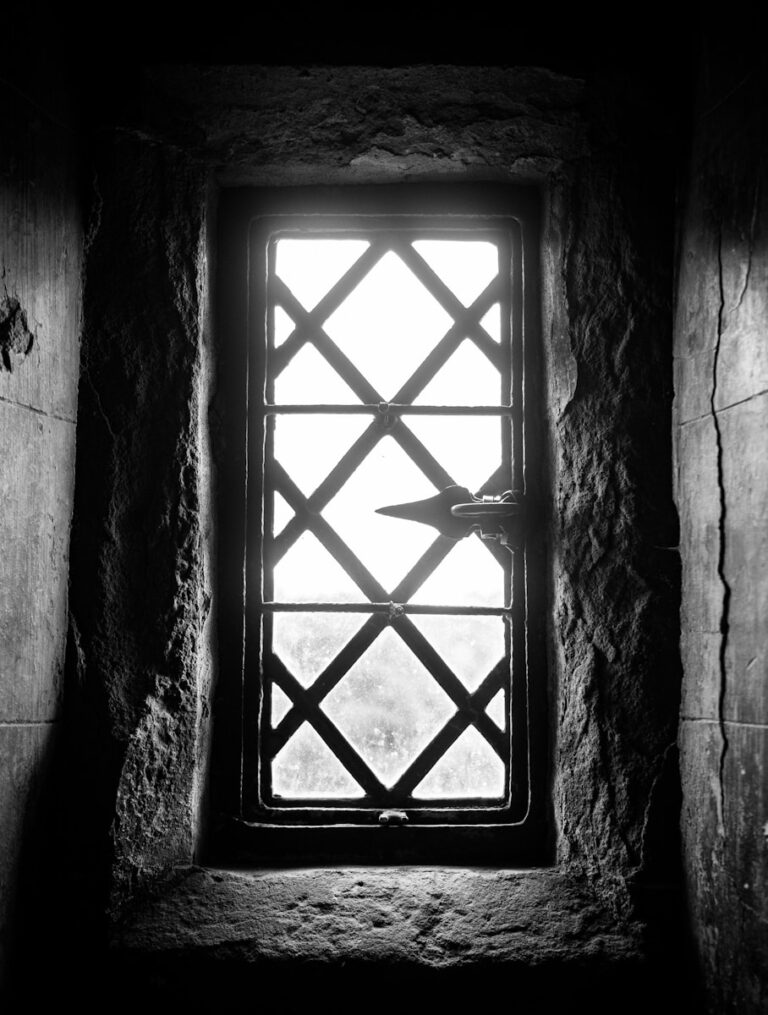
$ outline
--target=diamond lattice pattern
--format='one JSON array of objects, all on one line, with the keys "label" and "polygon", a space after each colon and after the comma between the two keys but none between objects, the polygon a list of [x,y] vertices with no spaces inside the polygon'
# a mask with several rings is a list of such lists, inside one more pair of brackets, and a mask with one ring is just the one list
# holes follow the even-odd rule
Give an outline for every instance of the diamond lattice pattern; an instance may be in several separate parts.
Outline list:
[{"label": "diamond lattice pattern", "polygon": [[[420,240],[396,250],[347,239],[279,239],[274,270],[288,292],[271,307],[275,420],[268,446],[267,475],[273,474],[272,591],[276,602],[318,604],[319,608],[272,614],[272,650],[309,696],[302,704],[274,685],[269,723],[278,732],[286,722],[290,729],[271,762],[273,794],[286,799],[361,799],[365,777],[388,789],[403,781],[416,799],[502,797],[506,771],[495,736],[504,729],[502,684],[483,690],[506,650],[501,616],[416,616],[410,638],[390,626],[373,637],[359,637],[365,615],[323,611],[322,604],[396,600],[463,607],[504,605],[508,580],[502,563],[475,537],[451,544],[428,527],[376,514],[377,506],[425,498],[451,482],[476,490],[504,475],[504,416],[419,415],[392,422],[328,408],[400,399],[422,406],[496,405],[509,384],[500,350],[499,257],[496,245],[486,241]],[[323,738],[320,714],[334,724],[369,776],[349,772]],[[452,722],[472,708],[473,694],[484,694],[480,719],[442,749],[437,746]],[[351,287],[346,278],[364,254],[371,263]],[[279,405],[327,407],[314,413],[280,414]],[[306,312],[302,330],[295,322]]]}]

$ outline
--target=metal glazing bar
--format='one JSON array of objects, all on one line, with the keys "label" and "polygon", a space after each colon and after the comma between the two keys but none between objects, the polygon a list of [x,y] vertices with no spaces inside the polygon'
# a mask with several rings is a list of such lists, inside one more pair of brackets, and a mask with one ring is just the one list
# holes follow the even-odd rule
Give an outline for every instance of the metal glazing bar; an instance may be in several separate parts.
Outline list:
[{"label": "metal glazing bar", "polygon": [[[496,692],[504,685],[504,668],[508,661],[503,659],[488,675],[481,684],[467,699],[467,711],[456,713],[432,739],[401,776],[391,790],[393,797],[398,798],[401,794],[409,797],[413,790],[467,727],[472,724],[471,710],[479,711],[485,714],[484,710]],[[507,737],[496,728],[501,737],[506,741]],[[506,763],[506,749],[501,756]]]},{"label": "metal glazing bar", "polygon": [[513,611],[506,607],[491,607],[432,605],[389,602],[345,603],[310,602],[286,602],[268,601],[259,605],[261,610],[276,612],[307,612],[352,613],[368,614],[373,613],[410,614],[472,616],[511,616]]},{"label": "metal glazing bar", "polygon": [[266,404],[261,411],[266,415],[289,414],[319,414],[354,415],[376,414],[397,415],[407,414],[418,415],[476,416],[511,416],[515,412],[511,405],[462,406],[458,405],[435,406],[431,405],[414,405],[406,403],[388,403],[382,402],[377,404],[370,403],[345,405],[335,404]]},{"label": "metal glazing bar", "polygon": [[385,796],[387,791],[376,776],[336,727],[312,700],[298,681],[282,664],[277,656],[273,668],[273,676],[275,681],[292,701],[306,719],[367,794],[377,798]]},{"label": "metal glazing bar", "polygon": [[[318,705],[323,699],[339,682],[378,636],[386,625],[387,621],[380,613],[370,616],[317,677],[306,692],[309,699]],[[298,728],[303,720],[303,713],[293,706],[286,714],[271,735],[271,750],[274,757]]]}]

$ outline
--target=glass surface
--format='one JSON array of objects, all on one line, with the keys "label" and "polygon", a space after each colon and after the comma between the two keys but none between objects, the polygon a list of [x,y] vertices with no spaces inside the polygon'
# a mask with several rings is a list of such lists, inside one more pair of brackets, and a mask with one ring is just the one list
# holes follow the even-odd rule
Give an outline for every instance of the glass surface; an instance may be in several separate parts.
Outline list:
[{"label": "glass surface", "polygon": [[311,685],[318,676],[347,643],[352,636],[362,625],[364,619],[358,614],[315,612],[275,612],[273,616],[272,639],[272,649],[291,673],[305,688]]},{"label": "glass surface", "polygon": [[501,617],[487,616],[410,615],[412,622],[425,636],[469,691],[473,691],[478,687],[493,668],[505,655],[504,621]]},{"label": "glass surface", "polygon": [[281,306],[274,307],[274,343],[275,347],[279,347],[291,334],[295,329],[295,323]]},{"label": "glass surface", "polygon": [[394,503],[401,503],[433,496],[436,490],[420,470],[391,437],[385,436],[378,443],[337,495],[324,509],[323,515],[362,562],[388,591],[392,590],[437,536],[432,528],[377,514],[375,509]]},{"label": "glass surface", "polygon": [[499,371],[478,348],[472,341],[465,339],[444,365],[413,401],[419,405],[499,405],[501,389],[501,376]]},{"label": "glass surface", "polygon": [[499,303],[495,303],[488,311],[480,321],[481,325],[492,339],[498,342],[501,342],[501,308]]},{"label": "glass surface", "polygon": [[279,493],[275,492],[273,498],[273,534],[276,535],[282,531],[295,513],[288,503]]},{"label": "glass surface", "polygon": [[506,728],[506,714],[505,693],[501,690],[492,698],[485,711],[503,732]]},{"label": "glass surface", "polygon": [[456,416],[422,417],[408,416],[406,425],[446,470],[455,484],[465,487],[474,493],[491,477],[501,464],[501,420],[493,417],[460,417]]},{"label": "glass surface", "polygon": [[306,310],[311,310],[358,259],[369,246],[367,241],[353,239],[288,238],[278,240],[276,247],[275,272],[285,283]]},{"label": "glass surface", "polygon": [[312,602],[347,603],[365,601],[365,597],[358,587],[339,564],[311,533],[305,531],[290,548],[274,568],[274,601],[291,603]]},{"label": "glass surface", "polygon": [[352,404],[360,401],[352,390],[318,350],[312,344],[305,344],[291,360],[275,380],[274,386],[275,396],[275,404],[301,404],[305,405],[328,404]]},{"label": "glass surface", "polygon": [[504,764],[485,738],[473,727],[468,727],[435,765],[413,792],[413,797],[423,799],[458,798],[499,798],[503,796],[505,787],[505,777]]},{"label": "glass surface", "polygon": [[276,416],[274,431],[274,456],[281,463],[297,486],[307,495],[311,495],[336,465],[342,456],[369,425],[371,421],[365,417],[322,414]]},{"label": "glass surface", "polygon": [[391,786],[456,710],[453,704],[434,679],[391,628],[387,627],[322,703],[322,708],[386,786]]},{"label": "glass surface", "polygon": [[413,243],[413,247],[461,302],[468,308],[497,275],[499,270],[499,260],[498,249],[495,244],[485,241],[453,240],[420,240]]},{"label": "glass surface", "polygon": [[375,266],[325,324],[325,331],[375,387],[381,399],[391,402],[399,389],[451,325],[453,320],[420,283],[397,255],[389,251]]},{"label": "glass surface", "polygon": [[364,796],[361,788],[319,736],[307,723],[303,723],[278,753],[272,763],[272,788],[275,795],[287,798],[326,798],[331,797],[352,798]]},{"label": "glass surface", "polygon": [[477,537],[473,535],[456,542],[442,562],[411,598],[410,602],[417,604],[461,606],[481,606],[500,607],[504,605],[504,573],[501,566]]},{"label": "glass surface", "polygon": [[273,729],[276,728],[291,708],[292,702],[279,686],[273,683],[271,687],[271,694],[272,698],[271,707],[271,725]]}]

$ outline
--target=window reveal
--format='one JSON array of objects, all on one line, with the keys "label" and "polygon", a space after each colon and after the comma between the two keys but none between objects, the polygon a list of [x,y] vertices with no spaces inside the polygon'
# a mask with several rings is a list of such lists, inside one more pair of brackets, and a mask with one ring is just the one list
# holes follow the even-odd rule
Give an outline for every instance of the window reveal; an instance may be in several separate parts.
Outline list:
[{"label": "window reveal", "polygon": [[247,578],[250,641],[259,636],[258,671],[244,675],[252,704],[245,721],[244,813],[247,819],[280,824],[387,823],[393,814],[412,824],[521,821],[528,807],[525,544],[519,539],[508,547],[474,534],[461,541],[378,509],[397,502],[418,501],[454,485],[485,496],[525,488],[523,397],[521,234],[515,219],[401,217],[334,218],[285,216],[258,219],[251,234],[252,359],[261,367],[251,389],[250,483],[258,466],[258,495],[250,485]]}]

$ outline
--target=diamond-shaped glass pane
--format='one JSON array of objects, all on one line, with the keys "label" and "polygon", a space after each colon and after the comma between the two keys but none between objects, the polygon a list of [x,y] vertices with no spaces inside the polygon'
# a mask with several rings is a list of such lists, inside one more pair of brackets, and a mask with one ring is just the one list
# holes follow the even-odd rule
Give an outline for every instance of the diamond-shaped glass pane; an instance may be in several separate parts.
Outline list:
[{"label": "diamond-shaped glass pane", "polygon": [[485,711],[501,730],[506,730],[506,704],[504,691],[500,690],[492,699]]},{"label": "diamond-shaped glass pane", "polygon": [[453,240],[421,240],[413,243],[414,249],[418,252],[453,293],[468,308],[497,275],[499,270],[498,248],[492,243],[485,241]]},{"label": "diamond-shaped glass pane", "polygon": [[275,795],[287,798],[352,798],[364,796],[361,788],[315,731],[305,722],[279,752],[272,763],[272,787]]},{"label": "diamond-shaped glass pane", "polygon": [[311,310],[358,259],[369,245],[367,241],[348,239],[297,239],[287,238],[277,241],[275,268],[277,276],[281,278],[306,310]]},{"label": "diamond-shaped glass pane", "polygon": [[354,416],[320,414],[316,415],[288,415],[276,417],[274,433],[274,454],[296,484],[307,495],[312,494],[344,454],[370,423],[368,419]]},{"label": "diamond-shaped glass pane", "polygon": [[473,727],[469,727],[447,751],[413,792],[413,797],[422,799],[461,798],[501,798],[504,793],[505,773],[502,761],[481,734]]},{"label": "diamond-shaped glass pane", "polygon": [[358,614],[320,612],[277,612],[273,615],[272,638],[272,648],[292,674],[304,687],[308,687],[327,665],[341,650],[364,621]]},{"label": "diamond-shaped glass pane", "polygon": [[414,404],[427,405],[498,405],[501,395],[501,376],[499,371],[478,348],[471,340],[464,340],[432,380],[414,400]]},{"label": "diamond-shaped glass pane", "polygon": [[455,484],[465,487],[475,493],[493,474],[501,465],[501,428],[504,423],[497,418],[491,417],[425,416],[411,417],[407,421],[408,427],[447,471]]},{"label": "diamond-shaped glass pane", "polygon": [[384,400],[392,400],[399,389],[451,325],[452,319],[416,278],[397,255],[389,251],[374,267],[351,294],[325,323],[325,331],[371,382]]},{"label": "diamond-shaped glass pane", "polygon": [[434,530],[418,524],[406,524],[401,520],[377,514],[375,509],[393,503],[400,503],[432,496],[436,491],[421,471],[391,437],[383,437],[323,512],[328,521],[352,550],[387,590],[392,590],[437,536]]},{"label": "diamond-shaped glass pane", "polygon": [[468,690],[474,691],[505,654],[505,641],[504,622],[501,617],[490,616],[414,615],[409,619],[423,633]]},{"label": "diamond-shaped glass pane", "polygon": [[324,700],[323,709],[386,786],[391,786],[455,711],[453,704],[434,679],[391,628],[387,628]]},{"label": "diamond-shaped glass pane", "polygon": [[272,728],[276,728],[293,705],[285,693],[274,682],[271,687],[271,724]]},{"label": "diamond-shaped glass pane", "polygon": [[337,562],[311,533],[303,533],[280,560],[274,570],[274,599],[279,602],[291,603],[312,602],[347,603],[364,601],[365,597],[358,587]]},{"label": "diamond-shaped glass pane", "polygon": [[275,403],[312,405],[323,404],[351,404],[360,401],[353,391],[314,346],[306,343],[295,355],[275,380]]},{"label": "diamond-shaped glass pane", "polygon": [[502,567],[478,538],[471,536],[457,542],[430,576],[411,598],[411,602],[418,604],[461,606],[483,606],[500,607],[504,605],[504,573]]}]

